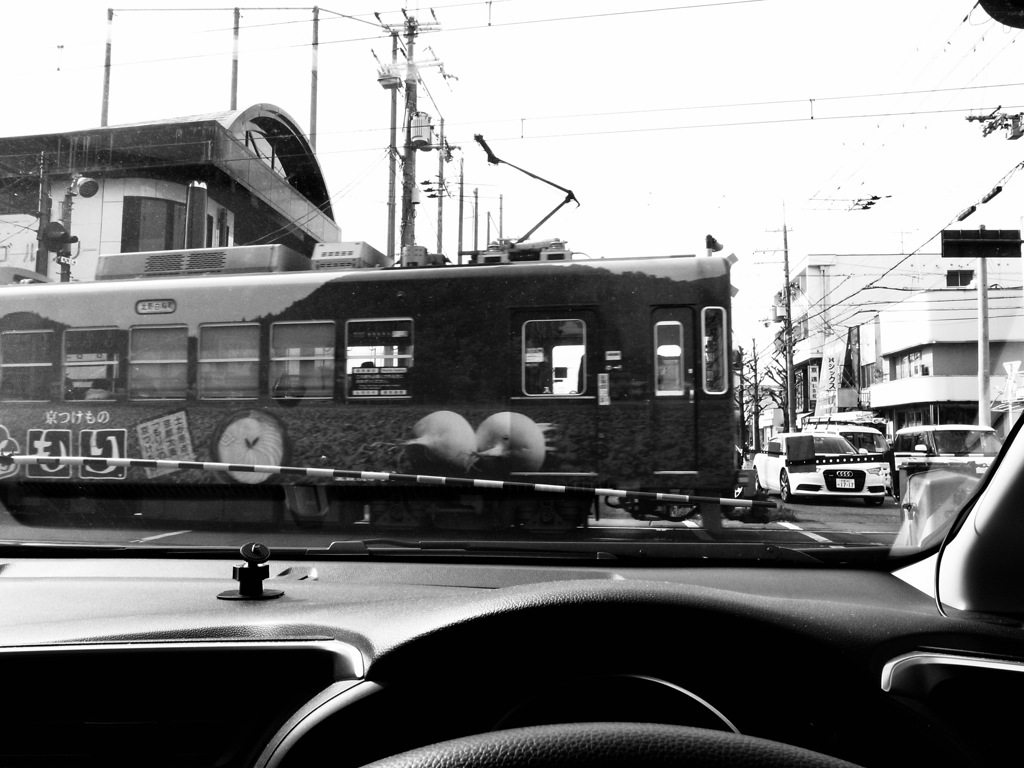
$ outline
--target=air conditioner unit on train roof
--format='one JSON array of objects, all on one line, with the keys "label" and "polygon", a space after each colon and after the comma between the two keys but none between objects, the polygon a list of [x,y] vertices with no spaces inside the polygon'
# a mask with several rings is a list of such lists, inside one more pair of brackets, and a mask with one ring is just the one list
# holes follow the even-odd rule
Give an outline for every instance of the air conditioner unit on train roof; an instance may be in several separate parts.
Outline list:
[{"label": "air conditioner unit on train roof", "polygon": [[312,257],[312,266],[313,270],[333,269],[386,268],[392,267],[395,261],[363,241],[347,241],[332,243],[320,243],[314,246],[314,251]]},{"label": "air conditioner unit on train roof", "polygon": [[306,271],[311,269],[310,259],[285,245],[277,244],[264,244],[215,248],[181,249],[101,255],[97,261],[96,280],[108,280],[179,276]]}]

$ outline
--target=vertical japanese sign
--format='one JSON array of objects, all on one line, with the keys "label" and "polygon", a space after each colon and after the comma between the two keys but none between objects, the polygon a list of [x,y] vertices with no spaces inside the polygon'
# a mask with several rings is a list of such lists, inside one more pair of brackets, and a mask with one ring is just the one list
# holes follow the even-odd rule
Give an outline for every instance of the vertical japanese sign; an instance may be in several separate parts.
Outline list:
[{"label": "vertical japanese sign", "polygon": [[842,387],[843,372],[846,353],[846,340],[842,338],[836,338],[827,343],[823,349],[818,397],[815,410],[815,416],[828,415],[838,411],[838,392]]},{"label": "vertical japanese sign", "polygon": [[[195,456],[188,427],[187,412],[179,411],[148,421],[139,423],[136,427],[142,458],[156,460],[195,461]],[[147,478],[153,478],[172,473],[177,470],[170,468],[146,468]]]}]

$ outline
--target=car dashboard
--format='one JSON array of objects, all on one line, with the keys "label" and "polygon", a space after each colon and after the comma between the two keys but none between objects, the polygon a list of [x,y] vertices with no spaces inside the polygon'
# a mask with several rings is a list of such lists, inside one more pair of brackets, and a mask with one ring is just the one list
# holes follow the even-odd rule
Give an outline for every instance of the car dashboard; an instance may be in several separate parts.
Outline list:
[{"label": "car dashboard", "polygon": [[287,766],[322,764],[352,768],[410,749],[475,733],[554,722],[659,722],[730,732],[791,744],[867,766],[919,764],[980,765],[990,763],[1015,736],[1007,697],[1024,694],[1023,655],[1018,626],[975,618],[939,616],[931,597],[887,571],[798,567],[622,567],[486,562],[273,561],[267,585],[284,593],[273,600],[217,600],[230,585],[233,561],[225,559],[11,559],[0,560],[0,674],[8,698],[0,765]]}]

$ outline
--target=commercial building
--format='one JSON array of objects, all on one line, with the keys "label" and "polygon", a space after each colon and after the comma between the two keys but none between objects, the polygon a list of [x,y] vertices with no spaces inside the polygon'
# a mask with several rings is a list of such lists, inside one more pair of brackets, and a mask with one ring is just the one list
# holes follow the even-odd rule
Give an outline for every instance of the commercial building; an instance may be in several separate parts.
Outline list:
[{"label": "commercial building", "polygon": [[[868,410],[887,420],[890,432],[911,424],[978,423],[979,384],[977,259],[949,259],[937,253],[912,255],[814,254],[796,264],[789,288],[792,311],[793,363],[797,424],[808,416]],[[990,423],[1005,430],[1008,416],[1014,416],[1015,376],[1008,375],[1024,357],[1024,339],[1014,337],[1011,317],[1019,316],[1021,305],[1021,259],[988,259],[987,266],[990,392]],[[776,312],[782,322],[777,339],[776,358],[782,360],[785,326],[784,291],[776,298]],[[768,413],[761,420],[762,435],[774,428],[779,415]]]}]

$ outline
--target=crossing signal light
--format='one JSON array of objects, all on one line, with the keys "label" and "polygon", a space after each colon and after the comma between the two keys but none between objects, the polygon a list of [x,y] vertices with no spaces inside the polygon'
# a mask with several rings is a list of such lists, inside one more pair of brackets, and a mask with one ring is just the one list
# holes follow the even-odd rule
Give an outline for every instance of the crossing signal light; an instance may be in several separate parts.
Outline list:
[{"label": "crossing signal light", "polygon": [[708,234],[706,237],[706,249],[710,252],[717,252],[723,250],[723,245],[718,242],[712,235]]},{"label": "crossing signal light", "polygon": [[47,251],[59,253],[69,245],[78,242],[78,237],[69,234],[63,224],[55,221],[47,224],[42,231],[41,240],[43,245]]}]

